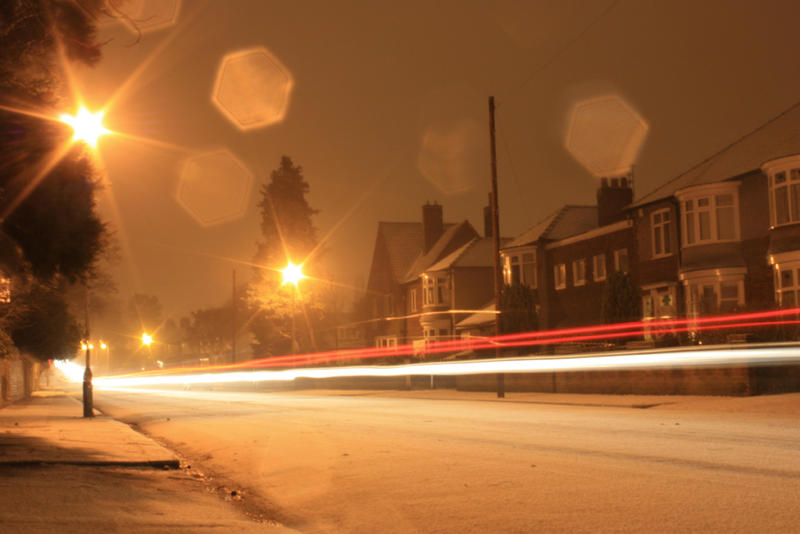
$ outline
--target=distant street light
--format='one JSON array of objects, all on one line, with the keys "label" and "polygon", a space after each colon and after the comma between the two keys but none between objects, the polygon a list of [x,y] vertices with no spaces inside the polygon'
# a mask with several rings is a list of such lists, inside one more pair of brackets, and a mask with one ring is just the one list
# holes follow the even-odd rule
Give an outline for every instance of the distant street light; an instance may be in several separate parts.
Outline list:
[{"label": "distant street light", "polygon": [[142,333],[141,338],[142,344],[149,347],[152,343],[153,341],[152,336],[146,333]]},{"label": "distant street light", "polygon": [[89,112],[85,107],[81,107],[76,115],[62,114],[59,119],[73,128],[74,132],[73,141],[83,141],[92,147],[96,146],[98,137],[111,132],[103,126],[102,121],[104,113],[102,110],[94,113]]}]

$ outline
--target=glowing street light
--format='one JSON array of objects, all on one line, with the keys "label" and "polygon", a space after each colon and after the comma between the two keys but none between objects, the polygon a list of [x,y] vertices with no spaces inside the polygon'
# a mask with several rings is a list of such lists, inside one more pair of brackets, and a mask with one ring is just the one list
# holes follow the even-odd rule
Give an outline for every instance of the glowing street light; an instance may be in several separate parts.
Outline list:
[{"label": "glowing street light", "polygon": [[289,261],[287,265],[281,272],[283,276],[282,286],[290,283],[297,287],[300,280],[301,280],[307,277],[302,271],[302,264],[296,265]]},{"label": "glowing street light", "polygon": [[153,341],[152,336],[146,333],[142,333],[141,338],[142,344],[149,347],[152,343]]},{"label": "glowing street light", "polygon": [[76,115],[63,114],[58,118],[63,122],[71,126],[74,131],[73,141],[83,141],[92,147],[96,146],[99,136],[111,132],[102,125],[104,110],[92,113],[84,107],[81,107]]}]

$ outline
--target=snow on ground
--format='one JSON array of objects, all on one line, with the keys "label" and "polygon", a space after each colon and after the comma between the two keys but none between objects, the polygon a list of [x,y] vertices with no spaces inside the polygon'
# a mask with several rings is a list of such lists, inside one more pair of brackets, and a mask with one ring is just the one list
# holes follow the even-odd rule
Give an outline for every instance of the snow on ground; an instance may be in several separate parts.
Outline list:
[{"label": "snow on ground", "polygon": [[800,425],[785,423],[796,416],[798,395],[746,399],[580,395],[513,394],[501,401],[488,394],[451,392],[244,393],[172,391],[158,395],[141,393],[97,393],[97,405],[112,415],[139,424],[144,431],[163,440],[270,510],[276,520],[310,533],[359,532],[415,533],[558,532],[790,532],[796,528],[800,490]]}]

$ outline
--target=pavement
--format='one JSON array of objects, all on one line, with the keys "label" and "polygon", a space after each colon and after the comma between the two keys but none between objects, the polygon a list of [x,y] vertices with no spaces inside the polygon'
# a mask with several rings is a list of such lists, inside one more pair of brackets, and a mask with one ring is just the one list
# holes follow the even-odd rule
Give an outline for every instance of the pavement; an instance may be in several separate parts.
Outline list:
[{"label": "pavement", "polygon": [[125,424],[97,412],[94,418],[82,418],[82,403],[65,391],[48,390],[38,392],[30,399],[12,404],[0,409],[0,534],[112,532],[135,532],[145,534],[181,532],[268,533],[296,532],[266,518],[248,513],[248,507],[239,495],[229,493],[181,464],[174,453]]}]

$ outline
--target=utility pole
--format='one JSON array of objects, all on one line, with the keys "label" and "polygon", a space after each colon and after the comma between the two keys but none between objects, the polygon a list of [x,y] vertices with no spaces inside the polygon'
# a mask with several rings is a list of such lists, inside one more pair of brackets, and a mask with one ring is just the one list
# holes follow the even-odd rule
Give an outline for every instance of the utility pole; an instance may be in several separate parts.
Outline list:
[{"label": "utility pole", "polygon": [[232,346],[231,363],[236,363],[237,328],[236,313],[237,300],[236,287],[236,271],[237,270],[233,269],[232,278]]},{"label": "utility pole", "polygon": [[90,365],[90,338],[89,315],[89,294],[88,283],[85,283],[85,348],[85,369],[83,379],[83,388],[82,392],[83,408],[83,418],[89,418],[93,417],[93,400],[92,377],[92,373]]},{"label": "utility pole", "polygon": [[[490,205],[492,225],[493,243],[494,277],[495,307],[496,311],[495,320],[495,331],[497,336],[501,334],[500,325],[501,300],[500,296],[503,285],[502,273],[500,263],[500,240],[498,198],[497,166],[496,155],[495,126],[495,111],[494,96],[489,96],[489,105],[490,151],[491,179],[491,186]],[[504,373],[497,373],[497,397],[502,399],[505,395]],[[499,358],[501,354],[500,345],[495,346],[495,357]]]}]

